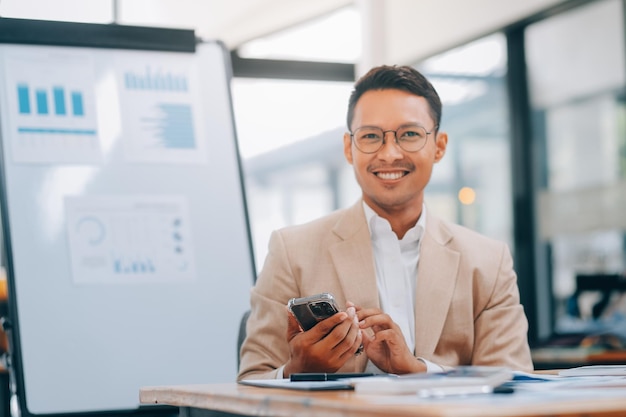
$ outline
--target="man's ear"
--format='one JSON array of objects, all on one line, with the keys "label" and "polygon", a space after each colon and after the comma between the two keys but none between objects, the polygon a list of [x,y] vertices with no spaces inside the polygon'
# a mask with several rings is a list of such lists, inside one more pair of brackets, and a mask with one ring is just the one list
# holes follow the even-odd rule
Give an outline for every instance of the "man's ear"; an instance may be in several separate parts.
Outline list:
[{"label": "man's ear", "polygon": [[435,162],[439,162],[443,157],[445,154],[447,146],[448,141],[448,137],[447,133],[443,132],[438,132],[437,135],[436,139],[436,143]]},{"label": "man's ear", "polygon": [[344,155],[348,163],[352,165],[353,163],[352,147],[352,143],[350,134],[346,132],[344,135],[343,139],[344,143]]}]

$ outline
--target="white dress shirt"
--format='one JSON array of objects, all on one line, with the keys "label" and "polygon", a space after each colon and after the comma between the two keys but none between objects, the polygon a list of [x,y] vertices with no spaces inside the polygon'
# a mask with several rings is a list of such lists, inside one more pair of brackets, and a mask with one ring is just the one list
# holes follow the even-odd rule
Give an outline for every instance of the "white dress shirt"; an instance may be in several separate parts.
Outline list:
[{"label": "white dress shirt", "polygon": [[[392,230],[389,222],[375,213],[364,201],[363,206],[371,237],[375,264],[378,291],[381,309],[391,317],[401,330],[409,349],[415,354],[415,302],[417,282],[417,271],[422,237],[426,226],[426,206],[422,206],[422,213],[416,224],[406,232],[401,240]],[[428,372],[437,372],[443,370],[440,366],[421,358],[417,358],[426,364]],[[368,360],[367,370],[376,372],[377,368]]]},{"label": "white dress shirt", "polygon": [[381,309],[386,312],[401,329],[407,345],[412,352],[415,348],[415,299],[417,279],[417,267],[419,259],[419,250],[426,219],[424,207],[422,210],[422,214],[415,226],[408,230],[401,240],[392,230],[390,223],[385,219],[377,215],[367,204],[363,203],[368,226],[370,230]]}]

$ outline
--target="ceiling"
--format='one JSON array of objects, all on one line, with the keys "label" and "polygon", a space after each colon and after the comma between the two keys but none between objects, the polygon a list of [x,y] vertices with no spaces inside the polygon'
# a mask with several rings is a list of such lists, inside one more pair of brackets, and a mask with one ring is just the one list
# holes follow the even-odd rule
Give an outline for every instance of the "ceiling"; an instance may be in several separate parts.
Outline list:
[{"label": "ceiling", "polygon": [[360,11],[364,22],[362,36],[365,59],[390,63],[410,63],[495,31],[519,20],[557,4],[575,0],[337,0],[90,0],[0,0],[0,15],[10,17],[107,23],[114,21],[125,24],[186,28],[194,29],[200,37],[223,40],[227,47],[233,49],[249,40],[281,30],[349,5],[354,5]]},{"label": "ceiling", "polygon": [[352,0],[190,0],[119,0],[119,11],[120,23],[137,23],[153,25],[194,28],[200,37],[222,40],[228,46],[233,48],[248,40],[286,28],[353,3]]},{"label": "ceiling", "polygon": [[363,24],[362,38],[365,44],[364,49],[374,56],[374,60],[398,63],[409,63],[495,31],[533,14],[565,1],[561,0],[388,0],[159,0],[119,0],[120,23],[148,24],[162,26],[193,27],[201,37],[219,39],[232,49],[249,40],[278,31],[349,5],[354,5],[361,12],[363,20],[372,20],[371,24]]}]

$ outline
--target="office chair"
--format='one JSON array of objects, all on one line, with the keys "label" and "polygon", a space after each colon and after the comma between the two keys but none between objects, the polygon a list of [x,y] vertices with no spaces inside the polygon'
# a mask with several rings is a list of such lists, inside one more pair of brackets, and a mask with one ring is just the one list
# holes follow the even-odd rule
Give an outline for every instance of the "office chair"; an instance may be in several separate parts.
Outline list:
[{"label": "office chair", "polygon": [[237,369],[239,372],[240,362],[240,355],[241,347],[246,336],[246,327],[248,318],[250,314],[250,310],[247,310],[243,315],[240,322],[238,337],[237,344]]}]

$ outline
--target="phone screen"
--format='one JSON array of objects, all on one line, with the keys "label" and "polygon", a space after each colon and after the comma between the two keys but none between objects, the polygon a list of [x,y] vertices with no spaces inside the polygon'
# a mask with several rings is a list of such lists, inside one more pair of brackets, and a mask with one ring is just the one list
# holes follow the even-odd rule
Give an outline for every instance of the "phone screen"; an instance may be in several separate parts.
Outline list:
[{"label": "phone screen", "polygon": [[288,305],[291,312],[295,316],[303,330],[309,330],[319,322],[335,314],[339,311],[336,306],[332,295],[326,293],[316,295],[316,296],[292,299],[290,300]]}]

